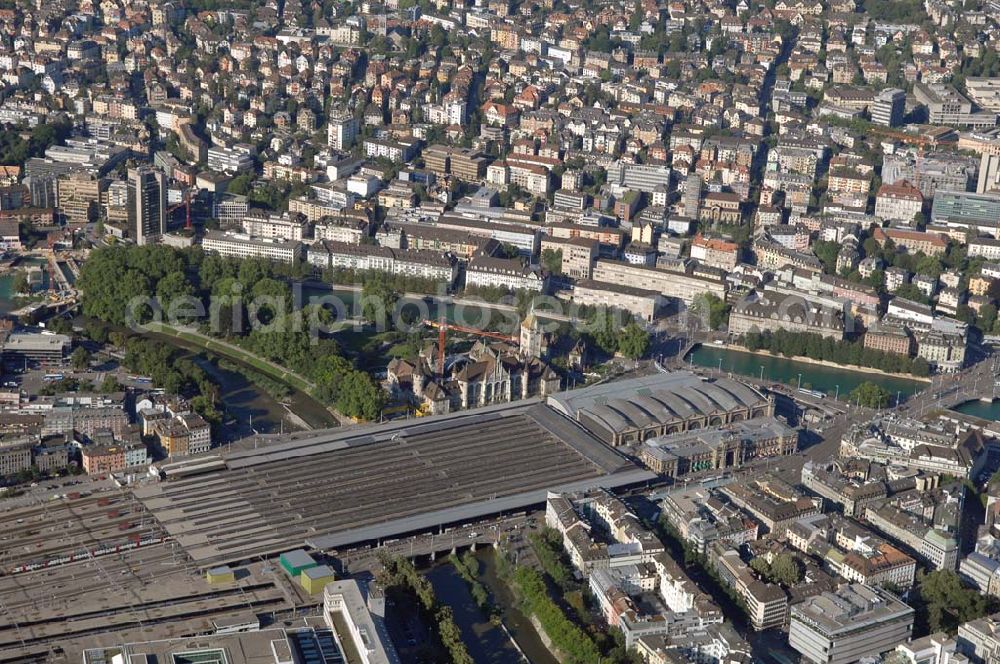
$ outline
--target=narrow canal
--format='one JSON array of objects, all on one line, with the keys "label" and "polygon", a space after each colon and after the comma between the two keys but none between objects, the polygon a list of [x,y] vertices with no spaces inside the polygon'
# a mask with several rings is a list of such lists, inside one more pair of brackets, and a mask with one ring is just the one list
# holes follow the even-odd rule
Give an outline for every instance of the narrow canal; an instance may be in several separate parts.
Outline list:
[{"label": "narrow canal", "polygon": [[504,623],[513,638],[532,664],[559,664],[557,660],[545,646],[529,618],[517,608],[515,598],[509,587],[498,575],[496,551],[492,548],[487,548],[477,553],[480,564],[480,580],[490,592],[495,603],[502,609]]},{"label": "narrow canal", "polygon": [[476,553],[475,557],[479,564],[479,580],[487,589],[493,602],[501,611],[506,632],[500,625],[493,624],[476,605],[469,590],[469,586],[450,563],[442,562],[426,571],[426,575],[433,585],[438,599],[452,608],[455,620],[462,633],[463,640],[474,661],[487,664],[558,664],[558,660],[548,651],[531,622],[516,606],[516,600],[504,581],[497,575],[496,552],[490,547],[486,547]]},{"label": "narrow canal", "polygon": [[724,371],[798,387],[801,374],[801,388],[824,392],[831,396],[844,397],[863,382],[871,382],[881,386],[893,395],[899,394],[902,401],[927,387],[929,383],[921,380],[816,364],[763,354],[751,353],[713,346],[704,345],[695,348],[685,360],[695,365]]},{"label": "narrow canal", "polygon": [[442,563],[428,571],[427,576],[434,587],[437,599],[452,608],[455,621],[461,632],[463,640],[473,660],[478,664],[522,664],[524,661],[513,642],[509,639],[501,626],[493,623],[478,607],[470,594],[469,586],[450,563]]}]

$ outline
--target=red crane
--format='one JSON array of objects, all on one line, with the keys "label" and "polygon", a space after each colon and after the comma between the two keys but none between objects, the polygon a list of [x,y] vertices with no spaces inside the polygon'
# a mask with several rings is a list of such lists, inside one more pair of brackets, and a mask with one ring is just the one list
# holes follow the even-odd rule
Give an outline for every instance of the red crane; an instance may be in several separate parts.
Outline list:
[{"label": "red crane", "polygon": [[428,320],[423,321],[424,325],[438,329],[438,354],[437,369],[439,377],[443,377],[445,368],[445,358],[446,338],[448,330],[476,335],[510,343],[517,345],[520,341],[517,337],[501,333],[488,331],[477,328],[463,326],[448,322],[443,315],[438,321]]},{"label": "red crane", "polygon": [[185,229],[191,229],[192,227],[190,197],[191,199],[191,189],[189,188],[184,191],[182,202],[176,205],[167,208],[166,213],[168,216],[183,206],[186,210],[186,220]]}]

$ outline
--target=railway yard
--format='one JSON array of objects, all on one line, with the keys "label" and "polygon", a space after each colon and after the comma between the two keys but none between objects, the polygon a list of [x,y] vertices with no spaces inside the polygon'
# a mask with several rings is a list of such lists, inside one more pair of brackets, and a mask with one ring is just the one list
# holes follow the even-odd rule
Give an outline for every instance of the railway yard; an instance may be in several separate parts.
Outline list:
[{"label": "railway yard", "polygon": [[247,565],[234,584],[210,586],[176,543],[167,538],[155,520],[128,491],[112,490],[88,495],[67,494],[36,506],[19,506],[2,513],[0,539],[0,661],[47,661],[68,642],[85,646],[92,638],[106,644],[109,631],[124,639],[147,638],[156,624],[156,634],[182,635],[210,631],[216,622],[242,614],[288,610],[306,600],[288,581],[265,564]]},{"label": "railway yard", "polygon": [[289,452],[279,447],[267,452],[249,452],[228,457],[225,471],[140,487],[135,493],[171,535],[200,566],[231,562],[287,550],[289,543],[394,520],[402,520],[420,514],[494,500],[505,496],[586,480],[598,481],[612,473],[631,468],[628,462],[581,429],[543,406],[535,405],[400,426],[393,430],[381,430],[378,438],[359,436],[338,441],[302,441]]},{"label": "railway yard", "polygon": [[[101,481],[73,491],[43,486],[26,496],[0,501],[0,662],[76,660],[76,654],[87,648],[122,642],[211,634],[230,621],[262,618],[265,625],[318,605],[272,560],[277,554],[304,545],[350,559],[352,569],[372,566],[374,548],[383,543],[396,553],[418,555],[490,541],[524,521],[523,509],[549,489],[562,486],[614,484],[644,476],[634,465],[581,428],[538,403],[367,429],[316,432],[270,440],[263,447],[237,449],[201,464],[196,473],[129,487]],[[208,584],[205,569],[226,562],[237,571],[234,582]],[[466,521],[443,519],[428,528],[427,519],[445,515]],[[392,539],[423,532],[416,540]],[[335,537],[344,544],[320,546]],[[373,536],[372,523],[386,534]]]}]

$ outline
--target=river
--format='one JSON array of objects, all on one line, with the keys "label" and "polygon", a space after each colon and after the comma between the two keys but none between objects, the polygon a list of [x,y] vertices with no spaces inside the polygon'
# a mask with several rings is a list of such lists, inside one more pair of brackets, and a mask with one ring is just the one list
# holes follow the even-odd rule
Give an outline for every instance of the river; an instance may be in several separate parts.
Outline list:
[{"label": "river", "polygon": [[[526,658],[532,664],[558,664],[558,660],[548,651],[531,622],[516,606],[515,598],[506,584],[497,576],[496,553],[492,547],[485,547],[474,555],[479,563],[479,579],[490,593],[491,599],[502,611],[504,625],[510,636],[499,626],[493,624],[483,614],[473,600],[468,585],[449,562],[441,562],[427,571],[426,575],[433,585],[438,599],[452,608],[456,623],[462,632],[463,640],[474,662],[492,664],[523,664]],[[511,641],[512,637],[517,647]]]},{"label": "river", "polygon": [[993,421],[1000,421],[1000,400],[990,402],[986,402],[978,400],[971,400],[955,406],[952,410],[960,413]]},{"label": "river", "polygon": [[846,395],[863,382],[872,382],[881,386],[893,395],[899,393],[902,400],[928,387],[929,382],[902,377],[816,364],[763,354],[758,354],[707,345],[695,347],[686,360],[696,365],[717,369],[721,366],[721,370],[752,377],[797,386],[800,373],[802,388],[825,392],[832,396]]},{"label": "river", "polygon": [[[234,440],[257,433],[276,433],[281,430],[290,431],[300,428],[288,417],[286,408],[262,388],[255,385],[241,373],[218,366],[218,356],[176,337],[152,333],[145,334],[169,344],[188,353],[220,386],[220,399],[227,411],[227,416],[231,421],[222,428],[226,440]],[[324,406],[310,396],[289,386],[291,392],[288,407],[312,428],[325,428],[337,426],[337,422]],[[239,361],[231,358],[225,358],[234,365],[240,365]]]}]

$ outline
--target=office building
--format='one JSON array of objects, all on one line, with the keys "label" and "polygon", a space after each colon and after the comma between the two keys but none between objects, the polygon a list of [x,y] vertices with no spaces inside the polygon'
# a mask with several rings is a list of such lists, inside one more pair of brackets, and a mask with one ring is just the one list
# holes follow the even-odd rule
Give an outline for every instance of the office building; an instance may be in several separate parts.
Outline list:
[{"label": "office building", "polygon": [[17,333],[9,336],[2,344],[2,351],[4,363],[9,366],[22,367],[32,365],[51,366],[61,364],[69,352],[72,345],[70,337],[61,334]]},{"label": "office building", "polygon": [[818,664],[848,664],[892,650],[909,639],[914,619],[914,610],[884,590],[860,584],[851,584],[840,588],[835,592],[824,592],[792,607],[789,632],[789,645],[803,655],[803,661]]},{"label": "office building", "polygon": [[695,298],[704,293],[709,293],[721,298],[725,298],[725,283],[723,279],[696,275],[606,259],[598,259],[595,264],[592,274],[594,280],[612,284],[656,291],[669,298],[680,300],[686,304],[693,302]]},{"label": "office building", "polygon": [[597,307],[616,308],[629,313],[648,322],[653,321],[661,310],[667,306],[667,300],[659,291],[642,289],[624,285],[610,284],[588,279],[580,279],[576,282],[573,292],[573,302],[580,305]]},{"label": "office building", "polygon": [[950,227],[978,230],[993,235],[1000,224],[1000,194],[992,193],[979,193],[960,191],[937,191],[934,197],[931,214],[931,221],[936,224],[944,224]]},{"label": "office building", "polygon": [[1000,112],[1000,77],[967,77],[965,80],[965,86],[970,100],[982,108],[994,112]]},{"label": "office building", "polygon": [[166,178],[162,172],[149,168],[129,169],[128,176],[128,222],[129,230],[138,246],[154,242],[166,232]]},{"label": "office building", "polygon": [[991,664],[996,661],[996,653],[1000,651],[1000,614],[993,615],[970,621],[959,625],[956,639],[958,652],[968,657],[974,662]]},{"label": "office building", "polygon": [[32,449],[30,440],[22,439],[18,439],[8,443],[0,442],[0,477],[9,477],[21,472],[28,470],[31,466],[32,456]]},{"label": "office building", "polygon": [[77,171],[60,178],[56,188],[58,206],[67,224],[84,224],[96,218],[102,191],[106,188],[106,180],[94,176],[84,171]]},{"label": "office building", "polygon": [[238,145],[231,147],[216,145],[207,150],[207,166],[209,170],[229,174],[233,174],[252,170],[255,165],[251,146]]},{"label": "office building", "polygon": [[916,82],[914,86],[914,94],[918,102],[927,107],[928,119],[931,124],[962,126],[977,128],[986,128],[996,126],[996,112],[972,113],[972,102],[952,86],[943,84]]},{"label": "office building", "polygon": [[974,178],[978,162],[975,158],[966,155],[941,152],[928,152],[920,158],[912,152],[884,156],[882,172],[882,180],[884,184],[896,184],[904,180],[916,186],[921,192],[925,199],[930,199],[938,190],[959,191],[967,191],[975,182]]},{"label": "office building", "polygon": [[902,123],[905,107],[905,92],[899,89],[891,88],[882,91],[877,94],[871,108],[871,116],[873,124],[889,127],[895,127]]},{"label": "office building", "polygon": [[944,632],[938,632],[897,646],[896,650],[885,660],[894,664],[969,664],[969,658],[957,650],[957,640],[953,637],[949,638]]},{"label": "office building", "polygon": [[539,292],[544,291],[547,284],[547,276],[540,271],[531,267],[526,261],[519,259],[496,258],[485,256],[478,256],[470,259],[466,272],[466,287],[504,288],[513,291],[523,290]]},{"label": "office building", "polygon": [[277,262],[292,263],[303,256],[303,243],[276,239],[259,239],[243,233],[208,231],[202,241],[202,248],[207,252],[213,252],[225,256],[237,258],[248,258],[257,257],[264,258]]}]

